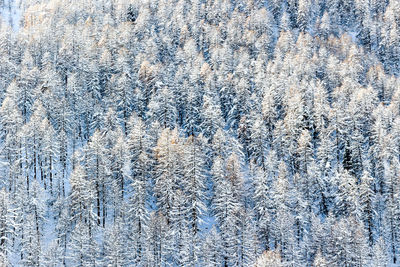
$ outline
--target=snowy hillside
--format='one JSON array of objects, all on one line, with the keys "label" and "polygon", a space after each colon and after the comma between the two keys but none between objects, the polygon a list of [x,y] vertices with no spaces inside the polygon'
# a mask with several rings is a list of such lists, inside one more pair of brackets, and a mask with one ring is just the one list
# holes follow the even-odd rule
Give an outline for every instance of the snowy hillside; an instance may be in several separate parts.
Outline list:
[{"label": "snowy hillside", "polygon": [[0,34],[0,266],[152,266],[361,267],[400,267],[400,53],[400,2],[396,0],[38,0],[4,0],[0,5],[1,23]]}]

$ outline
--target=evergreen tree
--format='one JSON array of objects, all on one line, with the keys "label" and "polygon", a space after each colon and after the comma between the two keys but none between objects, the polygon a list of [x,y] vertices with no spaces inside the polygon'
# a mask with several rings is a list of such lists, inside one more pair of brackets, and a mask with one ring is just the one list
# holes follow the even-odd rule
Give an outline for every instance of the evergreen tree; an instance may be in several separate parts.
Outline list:
[{"label": "evergreen tree", "polygon": [[104,247],[105,253],[104,251],[105,257],[104,264],[107,266],[122,266],[127,264],[126,251],[126,247],[124,247],[125,235],[123,225],[120,218],[117,218],[112,226],[108,226],[107,233],[105,234]]},{"label": "evergreen tree", "polygon": [[108,204],[109,197],[108,196],[110,185],[110,162],[105,145],[104,136],[98,129],[93,135],[87,145],[85,151],[85,163],[86,173],[93,183],[95,192],[96,200],[96,208],[97,212],[98,224],[101,223],[104,228],[106,220]]},{"label": "evergreen tree", "polygon": [[155,181],[154,193],[157,198],[157,202],[159,209],[163,214],[169,224],[171,217],[170,215],[172,204],[176,190],[182,186],[183,176],[182,169],[182,161],[181,161],[183,150],[180,138],[179,138],[177,130],[170,130],[166,127],[161,134],[157,142],[157,146],[155,148],[155,156],[157,160],[157,165],[156,163],[157,171]]},{"label": "evergreen tree", "polygon": [[98,219],[94,210],[96,197],[95,193],[94,182],[87,178],[84,168],[81,166],[77,165],[76,169],[74,170],[70,180],[71,188],[70,200],[71,218],[74,226],[71,235],[69,245],[66,246],[69,248],[69,258],[74,265],[81,266],[95,266],[98,259],[98,245],[96,244],[95,237],[96,230],[98,226]]},{"label": "evergreen tree", "polygon": [[[240,201],[241,199],[241,194],[242,178],[239,172],[239,163],[236,155],[233,153],[227,161],[225,168],[221,159],[217,158],[213,166],[213,172],[215,183],[215,195],[214,200],[215,210],[214,212],[217,219],[219,228],[221,232],[222,248],[223,265],[228,266],[232,264],[238,264],[239,257],[238,253],[239,231],[239,222],[240,220],[239,213],[242,206]],[[224,176],[224,169],[227,171]]]},{"label": "evergreen tree", "polygon": [[222,262],[221,255],[221,249],[220,247],[221,241],[219,233],[215,227],[214,225],[213,227],[207,235],[205,241],[203,242],[202,251],[203,258],[202,263],[206,266],[213,266],[218,265]]},{"label": "evergreen tree", "polygon": [[206,183],[205,148],[206,143],[203,136],[201,135],[197,137],[189,136],[184,144],[183,152],[184,154],[184,180],[185,195],[187,195],[186,203],[188,204],[190,214],[188,214],[191,231],[190,235],[192,239],[190,243],[194,246],[191,249],[190,262],[194,263],[199,260],[200,227],[201,225],[203,215],[206,211],[205,198]]}]

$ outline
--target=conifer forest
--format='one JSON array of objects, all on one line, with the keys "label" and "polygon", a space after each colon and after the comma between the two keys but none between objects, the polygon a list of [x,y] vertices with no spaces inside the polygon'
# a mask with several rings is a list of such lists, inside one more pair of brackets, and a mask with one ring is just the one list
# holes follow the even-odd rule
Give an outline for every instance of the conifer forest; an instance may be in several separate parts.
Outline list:
[{"label": "conifer forest", "polygon": [[71,267],[162,267],[166,266],[275,267],[391,267],[400,265],[400,0],[0,0],[0,266]]}]

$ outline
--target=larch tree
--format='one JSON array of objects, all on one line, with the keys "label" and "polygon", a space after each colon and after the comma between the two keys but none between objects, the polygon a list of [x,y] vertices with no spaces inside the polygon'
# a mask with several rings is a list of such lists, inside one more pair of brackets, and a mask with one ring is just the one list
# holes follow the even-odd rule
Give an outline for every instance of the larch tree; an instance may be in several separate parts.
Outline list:
[{"label": "larch tree", "polygon": [[207,208],[205,204],[206,196],[205,197],[206,185],[206,157],[205,150],[206,142],[204,137],[201,135],[196,137],[190,136],[186,139],[183,145],[184,161],[184,192],[187,197],[186,202],[188,205],[190,210],[189,219],[192,241],[190,242],[193,246],[191,249],[190,261],[194,263],[199,261],[200,247],[199,248],[200,238],[200,226],[201,226],[204,214]]},{"label": "larch tree", "polygon": [[182,156],[183,150],[181,140],[176,129],[172,130],[165,128],[161,134],[157,142],[157,145],[154,149],[156,161],[157,171],[155,175],[155,184],[154,191],[159,209],[163,214],[169,224],[171,218],[170,214],[175,191],[182,186],[183,176]]},{"label": "larch tree", "polygon": [[262,255],[257,258],[257,260],[255,264],[256,267],[261,267],[274,266],[279,267],[284,266],[284,263],[283,263],[280,255],[279,252],[275,251],[265,251]]},{"label": "larch tree", "polygon": [[204,264],[204,266],[213,266],[218,265],[221,261],[221,250],[220,246],[221,242],[220,235],[215,226],[213,226],[211,230],[207,233],[206,239],[203,241],[202,250],[203,251],[202,256],[202,264]]},{"label": "larch tree", "polygon": [[85,149],[85,164],[86,172],[89,178],[94,183],[96,199],[96,205],[98,224],[102,224],[103,228],[105,226],[108,206],[111,203],[108,203],[109,199],[108,195],[110,186],[110,177],[111,175],[109,155],[107,155],[105,145],[105,139],[103,134],[98,130],[93,134]]},{"label": "larch tree", "polygon": [[272,187],[274,178],[276,174],[277,164],[276,155],[271,151],[267,158],[268,160],[266,163],[267,169],[265,170],[259,167],[254,172],[254,176],[253,180],[254,186],[254,193],[255,211],[257,219],[257,226],[259,233],[259,241],[265,250],[267,250],[270,248],[272,239],[272,230],[273,226],[272,223],[273,209],[274,207],[272,193]]},{"label": "larch tree", "polygon": [[16,104],[11,98],[7,97],[3,101],[0,110],[0,123],[3,130],[1,136],[3,147],[1,155],[3,164],[2,168],[4,177],[4,186],[7,186],[9,192],[15,192],[15,186],[17,178],[18,172],[22,158],[21,149],[21,138],[17,135],[21,126],[22,126],[23,120],[21,114],[17,108]]},{"label": "larch tree", "polygon": [[176,125],[177,117],[177,113],[176,108],[174,104],[174,100],[171,89],[166,86],[159,89],[160,93],[156,95],[152,99],[149,104],[149,109],[147,117],[149,117],[153,120],[158,120],[161,125],[165,128],[172,128]]},{"label": "larch tree", "polygon": [[120,217],[117,217],[112,226],[113,227],[108,227],[108,230],[106,234],[106,238],[104,242],[104,264],[108,266],[120,266],[128,264],[127,249],[124,245],[126,241],[126,235],[125,237],[126,232],[124,230],[123,223]]},{"label": "larch tree", "polygon": [[71,193],[69,197],[70,201],[71,216],[73,228],[72,230],[68,247],[69,255],[69,259],[77,266],[95,266],[97,259],[97,252],[98,254],[97,245],[95,239],[95,235],[99,223],[95,210],[96,194],[95,181],[88,179],[84,167],[77,165],[72,174],[70,182],[71,186]]},{"label": "larch tree", "polygon": [[10,194],[3,188],[0,192],[0,235],[1,233],[0,240],[0,258],[1,258],[0,262],[5,265],[10,264],[10,260],[12,253],[13,240],[16,236],[17,225],[16,225],[14,209],[12,201],[10,201]]},{"label": "larch tree", "polygon": [[233,264],[238,264],[239,230],[240,232],[239,226],[240,218],[239,213],[242,206],[241,201],[242,179],[237,155],[233,154],[227,159],[226,166],[218,157],[213,166],[213,174],[215,177],[215,195],[214,200],[215,210],[214,212],[217,219],[219,228],[221,232],[222,246],[222,254],[224,267]]}]

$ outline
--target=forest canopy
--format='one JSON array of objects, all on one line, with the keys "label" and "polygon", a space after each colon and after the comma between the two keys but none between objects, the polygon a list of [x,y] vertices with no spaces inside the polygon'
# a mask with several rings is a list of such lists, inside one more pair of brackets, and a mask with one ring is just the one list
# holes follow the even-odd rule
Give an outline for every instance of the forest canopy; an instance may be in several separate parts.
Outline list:
[{"label": "forest canopy", "polygon": [[400,4],[397,0],[77,0],[7,0],[1,2],[1,16],[11,18],[0,23],[0,266],[255,266],[259,267],[308,266],[383,267],[400,262],[400,45]]}]

